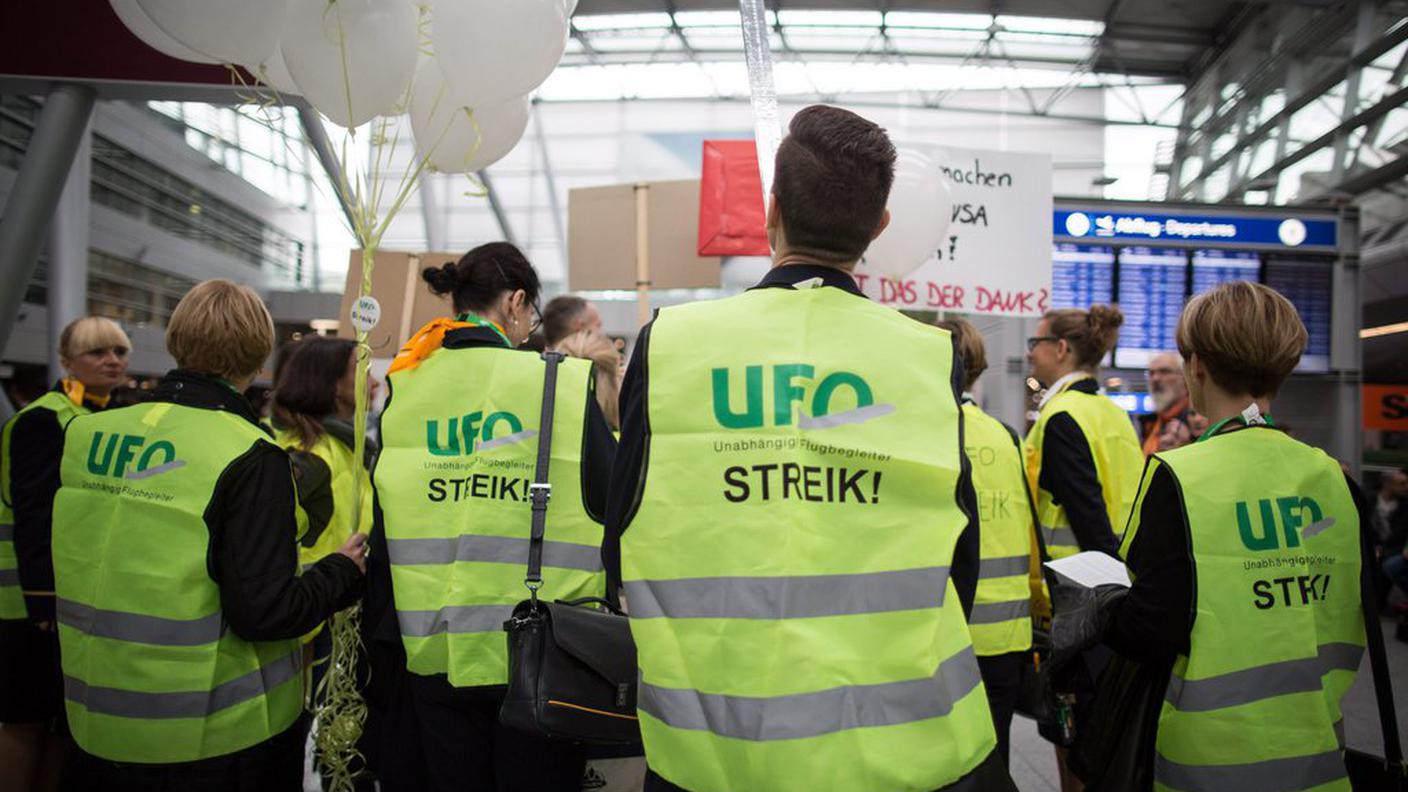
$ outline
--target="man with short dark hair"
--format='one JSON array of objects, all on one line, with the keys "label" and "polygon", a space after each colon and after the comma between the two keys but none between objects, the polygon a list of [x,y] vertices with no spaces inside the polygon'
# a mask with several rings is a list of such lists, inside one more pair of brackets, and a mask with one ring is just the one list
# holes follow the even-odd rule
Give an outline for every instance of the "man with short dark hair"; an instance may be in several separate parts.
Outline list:
[{"label": "man with short dark hair", "polygon": [[565,339],[579,332],[587,331],[602,332],[602,321],[599,311],[593,303],[577,295],[560,295],[550,300],[544,308],[542,321],[545,341],[547,348],[552,349]]},{"label": "man with short dark hair", "polygon": [[961,446],[959,395],[964,373],[950,334],[868,301],[851,274],[870,242],[886,228],[896,152],[882,128],[839,107],[813,106],[797,112],[779,149],[767,221],[774,266],[756,287],[736,297],[668,308],[642,330],[624,385],[622,442],[613,474],[604,556],[611,593],[625,592],[641,673],[637,702],[648,767],[646,789],[830,789],[1015,790],[995,749],[995,734],[966,622],[973,605],[979,565],[976,497]]}]

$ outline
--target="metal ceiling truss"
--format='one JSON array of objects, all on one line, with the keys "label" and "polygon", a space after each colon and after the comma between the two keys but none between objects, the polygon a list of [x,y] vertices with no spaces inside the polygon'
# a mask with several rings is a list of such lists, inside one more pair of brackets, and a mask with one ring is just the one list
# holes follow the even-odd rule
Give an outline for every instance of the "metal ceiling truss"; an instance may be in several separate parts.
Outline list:
[{"label": "metal ceiling truss", "polygon": [[[1310,7],[1267,9],[1260,18],[1245,27],[1193,81],[1185,95],[1182,126],[1171,168],[1168,197],[1175,200],[1245,201],[1249,192],[1265,192],[1274,200],[1346,199],[1383,186],[1404,168],[1400,160],[1380,161],[1390,156],[1377,147],[1388,115],[1408,104],[1408,52],[1396,62],[1380,95],[1371,101],[1361,91],[1365,70],[1408,41],[1408,4],[1378,0],[1357,0]],[[1285,171],[1329,148],[1331,162],[1322,184],[1289,196],[1281,183]],[[1298,113],[1317,104],[1339,122],[1309,138],[1292,128]]]}]

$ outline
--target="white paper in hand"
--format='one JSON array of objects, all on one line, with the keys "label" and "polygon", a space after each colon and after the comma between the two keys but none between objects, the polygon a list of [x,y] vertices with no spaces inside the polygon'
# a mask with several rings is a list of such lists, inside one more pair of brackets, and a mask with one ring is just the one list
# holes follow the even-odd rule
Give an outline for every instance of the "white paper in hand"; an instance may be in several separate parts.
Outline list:
[{"label": "white paper in hand", "polygon": [[1129,587],[1131,583],[1126,566],[1120,561],[1104,553],[1096,551],[1088,551],[1064,558],[1047,562],[1045,565],[1061,576],[1083,587],[1092,588],[1101,585],[1113,584]]}]

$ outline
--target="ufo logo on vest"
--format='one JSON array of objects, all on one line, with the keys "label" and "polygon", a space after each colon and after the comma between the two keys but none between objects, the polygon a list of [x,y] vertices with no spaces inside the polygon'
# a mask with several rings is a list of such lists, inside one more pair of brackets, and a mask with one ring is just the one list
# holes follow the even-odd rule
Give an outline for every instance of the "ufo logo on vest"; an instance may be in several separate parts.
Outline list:
[{"label": "ufo logo on vest", "polygon": [[[1253,551],[1264,551],[1281,549],[1283,537],[1287,549],[1300,547],[1302,540],[1311,538],[1334,526],[1336,522],[1334,517],[1325,518],[1319,504],[1311,498],[1291,496],[1273,499],[1260,499],[1253,504],[1246,501],[1239,501],[1236,505],[1236,515],[1240,537],[1245,547]],[[1259,516],[1259,528],[1253,521],[1253,511]],[[1304,521],[1306,516],[1310,518],[1309,522]]]},{"label": "ufo logo on vest", "polygon": [[[863,423],[896,412],[893,404],[876,404],[872,388],[863,377],[853,372],[841,371],[832,372],[818,379],[813,365],[802,363],[745,366],[742,372],[742,404],[740,409],[730,394],[735,372],[727,368],[716,368],[711,371],[713,416],[720,426],[727,429],[754,429],[763,427],[770,421],[773,426],[791,426],[794,422],[794,405],[803,407],[794,424],[800,429],[825,429]],[[771,386],[771,411],[766,410],[765,383]],[[771,369],[771,376],[765,376],[767,369]]]},{"label": "ufo logo on vest", "polygon": [[170,441],[160,440],[147,445],[145,436],[108,434],[96,431],[88,453],[87,468],[94,475],[137,480],[149,478],[182,467],[187,463],[176,458],[176,449]]}]

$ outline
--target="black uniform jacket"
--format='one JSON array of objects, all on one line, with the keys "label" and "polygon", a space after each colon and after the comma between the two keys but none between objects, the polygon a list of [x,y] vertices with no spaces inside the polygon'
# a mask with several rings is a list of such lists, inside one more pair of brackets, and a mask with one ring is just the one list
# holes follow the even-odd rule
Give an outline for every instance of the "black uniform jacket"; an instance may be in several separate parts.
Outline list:
[{"label": "black uniform jacket", "polygon": [[[363,614],[363,638],[369,645],[376,641],[383,650],[401,656],[400,663],[404,669],[400,631],[394,605],[383,512],[378,496],[374,501],[374,519],[368,558],[368,582]],[[592,398],[588,406],[582,461],[583,505],[590,517],[601,523],[605,511],[609,479],[616,450],[616,440],[596,400]],[[471,327],[447,331],[443,344],[444,349],[504,346],[502,338],[490,328]],[[453,700],[453,691],[445,674],[413,679],[424,694]],[[498,695],[503,686],[488,686],[486,693]],[[545,534],[551,539],[552,527],[550,519]],[[447,393],[446,402],[453,403],[456,396]],[[387,407],[394,398],[394,390],[388,397]],[[537,354],[523,349],[519,354]]]},{"label": "black uniform jacket", "polygon": [[[11,432],[10,493],[15,525],[14,541],[21,584],[29,617],[33,622],[51,622],[55,619],[54,576],[51,554],[53,501],[60,485],[60,465],[62,457],[64,427],[52,410],[37,407],[16,417]],[[85,407],[94,411],[103,410],[103,406],[85,397]],[[64,385],[60,381],[51,390],[62,393]]]},{"label": "black uniform jacket", "polygon": [[[1068,413],[1059,413],[1046,423],[1038,482],[1039,487],[1052,494],[1055,503],[1064,507],[1072,529],[1082,551],[1098,550],[1118,558],[1119,545],[1115,531],[1123,531],[1124,526],[1112,526],[1106,510],[1103,493],[1090,446],[1075,419]],[[1082,379],[1071,385],[1069,390],[1092,394],[1098,393],[1098,383],[1093,379]]]},{"label": "black uniform jacket", "polygon": [[[622,435],[612,479],[612,488],[607,513],[604,561],[608,576],[608,587],[614,594],[620,586],[620,538],[627,528],[638,506],[645,468],[648,434],[645,397],[648,391],[648,347],[652,322],[642,329],[623,383],[621,401]],[[978,577],[979,543],[976,495],[965,456],[960,455],[964,460],[958,495],[959,506],[970,519],[956,546],[950,574],[966,615],[971,613]],[[818,277],[824,286],[840,289],[860,299],[867,299],[850,275],[835,268],[811,265],[788,265],[772,269],[755,288],[793,288],[794,284]],[[955,352],[953,377],[955,402],[961,399],[963,369],[960,356]]]},{"label": "black uniform jacket", "polygon": [[[1127,658],[1147,662],[1164,662],[1189,652],[1194,608],[1194,568],[1185,512],[1176,481],[1167,468],[1162,466],[1154,472],[1141,505],[1137,532],[1129,547],[1126,562],[1134,581],[1129,594],[1117,604],[1105,636],[1105,643]],[[1369,515],[1361,489],[1347,477],[1347,482],[1359,513],[1362,533],[1367,533]],[[1248,427],[1233,424],[1223,431],[1280,431],[1266,426]]]}]

